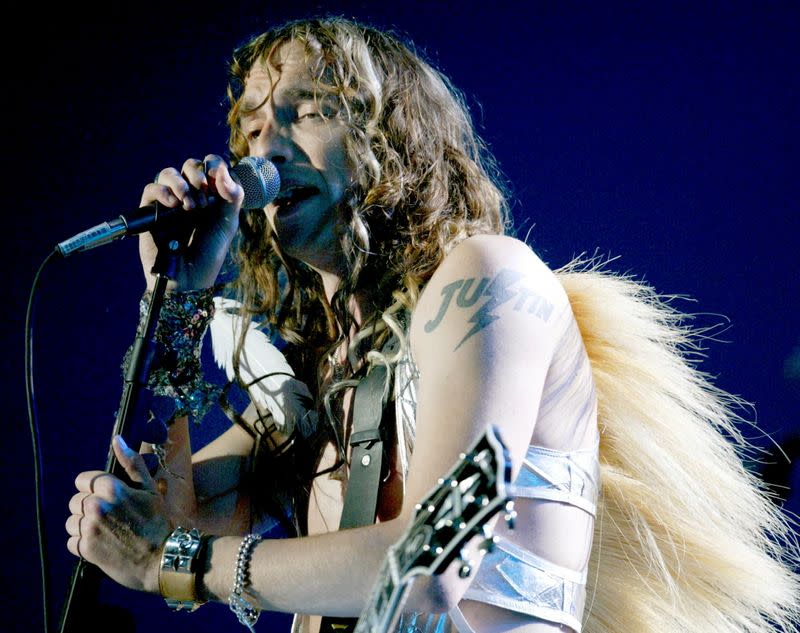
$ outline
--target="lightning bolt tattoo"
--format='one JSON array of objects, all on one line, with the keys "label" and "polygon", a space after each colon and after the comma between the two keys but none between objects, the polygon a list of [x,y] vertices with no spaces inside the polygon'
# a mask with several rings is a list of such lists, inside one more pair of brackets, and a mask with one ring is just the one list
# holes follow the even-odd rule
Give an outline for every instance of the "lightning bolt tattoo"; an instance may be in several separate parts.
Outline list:
[{"label": "lightning bolt tattoo", "polygon": [[500,318],[497,309],[516,298],[512,308],[516,312],[524,311],[546,322],[550,317],[555,306],[531,289],[524,287],[512,287],[524,276],[521,272],[503,268],[492,280],[485,277],[476,282],[476,278],[471,278],[456,280],[443,287],[441,293],[442,299],[437,315],[425,324],[424,329],[428,334],[436,329],[444,318],[455,297],[455,305],[461,308],[469,308],[476,304],[483,297],[489,298],[475,310],[468,322],[474,324],[458,344],[456,349],[473,336]]},{"label": "lightning bolt tattoo", "polygon": [[512,270],[504,269],[497,274],[492,282],[486,288],[484,292],[490,298],[477,310],[468,321],[474,324],[472,328],[456,346],[456,351],[465,341],[501,317],[493,312],[500,306],[509,301],[517,295],[517,291],[508,289],[522,277],[521,273]]}]

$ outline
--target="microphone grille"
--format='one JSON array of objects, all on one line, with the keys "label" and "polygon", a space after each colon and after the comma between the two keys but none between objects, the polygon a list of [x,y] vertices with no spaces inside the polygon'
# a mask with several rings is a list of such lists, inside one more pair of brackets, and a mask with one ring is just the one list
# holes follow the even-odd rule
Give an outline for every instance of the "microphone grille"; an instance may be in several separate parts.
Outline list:
[{"label": "microphone grille", "polygon": [[280,178],[276,168],[272,162],[262,157],[246,157],[231,168],[231,174],[244,189],[244,200],[242,208],[247,209],[261,209],[271,202],[277,195],[280,189]]}]

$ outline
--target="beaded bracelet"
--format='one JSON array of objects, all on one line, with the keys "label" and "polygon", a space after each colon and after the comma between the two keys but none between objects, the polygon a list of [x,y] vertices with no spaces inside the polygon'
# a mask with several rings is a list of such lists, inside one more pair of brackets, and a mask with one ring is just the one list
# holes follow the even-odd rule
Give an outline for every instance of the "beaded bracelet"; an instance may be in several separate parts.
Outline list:
[{"label": "beaded bracelet", "polygon": [[[166,423],[178,417],[190,415],[196,420],[202,418],[208,410],[218,399],[221,388],[204,380],[201,367],[202,339],[214,314],[213,297],[217,289],[213,287],[204,290],[178,291],[165,295],[154,337],[158,350],[149,372],[148,387],[154,395],[167,397],[173,400],[175,408]],[[136,333],[140,335],[152,297],[151,292],[146,292],[140,301],[140,322]],[[125,356],[123,367],[128,367],[130,351]]]},{"label": "beaded bracelet", "polygon": [[230,609],[234,613],[241,624],[249,629],[251,633],[255,633],[254,627],[260,615],[260,610],[253,605],[243,594],[250,580],[249,567],[253,549],[257,543],[261,540],[261,536],[256,534],[250,534],[245,536],[238,550],[233,586],[228,601]]}]

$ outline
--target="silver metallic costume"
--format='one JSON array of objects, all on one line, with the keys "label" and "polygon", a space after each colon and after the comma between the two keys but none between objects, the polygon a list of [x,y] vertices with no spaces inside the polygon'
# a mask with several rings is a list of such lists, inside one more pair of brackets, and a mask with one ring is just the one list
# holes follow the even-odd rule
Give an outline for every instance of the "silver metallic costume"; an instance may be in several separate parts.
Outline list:
[{"label": "silver metallic costume", "polygon": [[[584,608],[587,565],[579,571],[554,564],[543,555],[521,547],[507,539],[499,539],[495,550],[485,556],[463,599],[485,603],[556,625],[564,625],[579,633]],[[564,444],[596,427],[597,406],[590,365],[571,311],[564,313],[564,328],[546,379],[536,424],[557,424],[564,429]],[[578,450],[559,450],[532,445],[528,447],[522,468],[513,484],[512,493],[515,497],[575,507],[594,517],[599,484],[598,445]],[[417,380],[420,372],[407,352],[397,365],[395,375],[395,400],[398,434],[401,446],[413,447]],[[456,629],[461,633],[473,633],[460,608],[456,607],[446,614],[403,613],[397,633],[444,633]],[[408,463],[403,460],[404,475]]]}]

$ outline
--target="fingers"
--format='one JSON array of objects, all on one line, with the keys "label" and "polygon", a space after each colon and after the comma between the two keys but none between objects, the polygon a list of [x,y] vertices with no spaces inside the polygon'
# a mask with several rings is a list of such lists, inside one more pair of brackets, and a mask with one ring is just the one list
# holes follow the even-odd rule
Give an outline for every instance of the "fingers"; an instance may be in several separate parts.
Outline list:
[{"label": "fingers", "polygon": [[172,528],[163,499],[155,491],[155,485],[147,470],[144,460],[116,436],[112,445],[119,463],[133,482],[140,484],[143,490],[133,489],[116,477],[102,471],[88,471],[78,475],[75,482],[78,489],[69,502],[70,513],[64,525],[68,537],[66,545],[69,552],[99,566],[113,579],[128,587],[156,591],[157,585],[153,571],[160,555],[160,548]]},{"label": "fingers", "polygon": [[82,472],[75,478],[75,485],[78,491],[90,494],[99,494],[106,498],[110,499],[116,496],[119,492],[119,486],[122,484],[112,475],[104,471],[95,470]]},{"label": "fingers", "polygon": [[185,161],[181,170],[181,175],[190,186],[195,190],[190,193],[196,200],[197,206],[202,207],[207,206],[208,202],[206,195],[209,191],[209,180],[206,174],[206,167],[204,162],[196,159],[190,158]]},{"label": "fingers", "polygon": [[154,182],[146,186],[140,204],[145,205],[157,201],[172,208],[180,204],[187,210],[208,205],[208,196],[217,194],[229,203],[242,202],[244,193],[240,185],[231,177],[227,162],[219,155],[208,154],[203,161],[191,158],[184,162],[180,171],[170,167],[161,171]]},{"label": "fingers", "polygon": [[157,202],[171,208],[182,205],[187,211],[197,207],[197,201],[192,194],[192,188],[183,175],[171,166],[161,171],[158,175],[155,182],[147,185],[144,190],[141,201],[141,206]]},{"label": "fingers", "polygon": [[77,492],[71,499],[68,506],[69,511],[74,515],[79,515],[84,513],[84,500],[88,497],[90,493],[86,492]]},{"label": "fingers", "polygon": [[65,522],[65,529],[69,537],[67,543],[67,550],[77,556],[82,557],[81,540],[91,539],[99,533],[99,521],[107,511],[107,504],[97,497],[87,493],[78,492],[70,499],[69,508],[72,513]]},{"label": "fingers", "polygon": [[[130,487],[111,474],[104,471],[95,470],[80,473],[74,481],[78,492],[72,499],[70,503],[70,510],[74,513],[80,511],[85,497],[94,495],[103,500],[114,503],[129,496]],[[156,491],[156,485],[143,458],[129,447],[119,435],[113,438],[112,446],[118,461],[123,468],[133,484],[145,491],[152,492]]]},{"label": "fingers", "polygon": [[113,438],[113,449],[118,460],[133,483],[134,482],[140,484],[142,489],[153,492],[157,489],[154,481],[144,460],[140,454],[134,451],[126,444],[121,436],[118,435]]},{"label": "fingers", "polygon": [[214,190],[224,199],[229,203],[240,204],[244,198],[244,193],[242,187],[232,178],[226,161],[217,155],[209,154],[204,158],[205,172]]},{"label": "fingers", "polygon": [[[209,154],[202,160],[192,158],[185,161],[179,171],[174,168],[166,168],[159,173],[155,183],[148,184],[144,189],[141,201],[142,206],[157,202],[169,208],[180,207],[196,215],[182,227],[192,233],[182,236],[188,238],[188,246],[181,255],[174,278],[168,283],[171,289],[186,289],[205,288],[212,285],[216,279],[238,229],[239,211],[244,199],[244,190],[231,175],[226,161],[218,155]],[[153,266],[163,239],[170,239],[168,234],[155,236],[144,232],[139,238],[139,251],[148,290],[152,290],[155,285]],[[209,207],[208,212],[198,213],[202,207]],[[217,199],[217,204],[211,209],[212,199]]]},{"label": "fingers", "polygon": [[69,552],[76,556],[81,558],[83,557],[80,551],[80,536],[71,536],[67,542],[67,548]]},{"label": "fingers", "polygon": [[188,159],[184,164],[180,172],[172,167],[164,168],[157,176],[154,182],[149,184],[145,187],[141,201],[142,206],[149,204],[156,201],[171,208],[182,206],[186,210],[207,206],[208,202],[206,194],[208,190],[208,180],[205,175],[205,168],[203,162],[196,159]]},{"label": "fingers", "polygon": [[65,523],[65,528],[68,535],[73,536],[80,536],[80,522],[83,518],[83,514],[71,514]]}]

